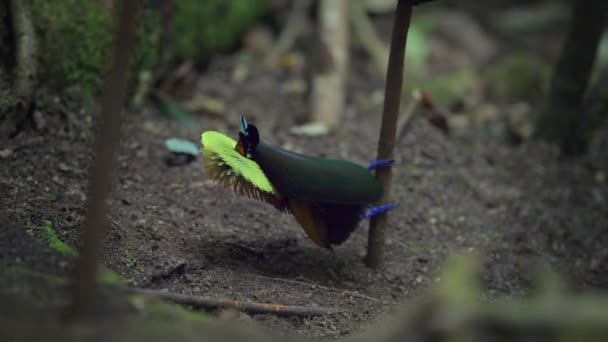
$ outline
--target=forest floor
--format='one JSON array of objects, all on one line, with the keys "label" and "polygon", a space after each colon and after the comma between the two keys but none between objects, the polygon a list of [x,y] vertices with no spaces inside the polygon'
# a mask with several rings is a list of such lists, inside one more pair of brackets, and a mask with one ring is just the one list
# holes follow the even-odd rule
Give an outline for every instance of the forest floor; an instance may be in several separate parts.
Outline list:
[{"label": "forest floor", "polygon": [[[347,109],[342,125],[333,133],[313,138],[289,134],[295,117],[304,115],[307,105],[302,95],[285,92],[290,79],[277,70],[259,66],[251,67],[245,80],[234,81],[232,76],[238,58],[216,58],[182,96],[208,95],[228,105],[225,115],[196,115],[197,130],[188,130],[150,110],[127,114],[108,219],[111,226],[103,253],[106,266],[128,280],[130,285],[182,293],[257,302],[344,308],[341,314],[308,318],[281,318],[271,315],[241,315],[270,331],[286,335],[330,339],[355,333],[412,299],[440,279],[441,267],[449,255],[459,252],[477,253],[483,260],[482,284],[488,297],[524,295],[544,268],[558,269],[577,288],[608,288],[608,189],[604,175],[589,158],[563,159],[552,147],[534,141],[515,146],[487,138],[471,137],[464,139],[449,137],[419,117],[396,147],[392,197],[399,207],[390,213],[385,260],[379,272],[366,268],[362,261],[366,248],[368,224],[363,221],[347,242],[330,252],[314,245],[291,216],[280,213],[269,205],[242,198],[212,182],[202,169],[200,159],[184,166],[168,166],[164,139],[179,136],[199,143],[201,131],[216,130],[235,137],[240,114],[260,128],[262,140],[310,155],[346,159],[365,165],[375,156],[382,104],[370,100],[371,94],[382,90],[382,81],[366,63],[356,60],[349,84]],[[90,117],[67,111],[48,112],[44,131],[29,130],[0,145],[11,153],[0,158],[0,225],[15,230],[0,242],[0,261],[21,264],[36,271],[68,275],[74,258],[59,257],[43,244],[32,245],[27,239],[44,240],[49,220],[61,241],[75,247],[84,219],[88,167],[92,159],[93,132]]]}]

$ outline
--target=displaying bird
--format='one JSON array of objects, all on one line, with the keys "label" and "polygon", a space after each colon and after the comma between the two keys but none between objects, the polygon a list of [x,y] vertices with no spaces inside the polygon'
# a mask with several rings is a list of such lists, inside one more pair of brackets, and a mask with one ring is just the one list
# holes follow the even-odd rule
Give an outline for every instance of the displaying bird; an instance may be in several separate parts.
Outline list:
[{"label": "displaying bird", "polygon": [[309,236],[317,245],[328,249],[345,241],[357,226],[360,220],[394,208],[393,203],[370,208],[370,204],[380,199],[383,193],[382,186],[370,172],[373,168],[390,166],[393,160],[376,160],[367,169],[350,161],[325,159],[303,155],[272,146],[261,141],[256,127],[241,117],[241,122],[238,142],[218,132],[208,131],[202,134],[204,168],[212,178],[225,187],[233,188],[239,194],[269,203],[281,211],[291,213]]}]

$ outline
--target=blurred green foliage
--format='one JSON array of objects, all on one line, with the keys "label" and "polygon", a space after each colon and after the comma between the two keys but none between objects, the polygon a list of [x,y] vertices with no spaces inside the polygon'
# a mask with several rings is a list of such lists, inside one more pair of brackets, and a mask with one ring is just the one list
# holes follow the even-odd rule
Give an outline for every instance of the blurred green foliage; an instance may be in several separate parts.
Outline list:
[{"label": "blurred green foliage", "polygon": [[474,70],[466,68],[438,77],[434,78],[424,84],[424,88],[432,94],[434,100],[440,105],[449,107],[462,101],[466,94],[474,89],[478,84],[478,77]]},{"label": "blurred green foliage", "polygon": [[488,95],[498,102],[511,102],[516,100],[520,101],[523,100],[535,103],[542,99],[547,87],[551,73],[551,66],[539,58],[538,56],[524,53],[518,53],[505,57],[501,62],[491,65],[484,73],[488,86]]},{"label": "blurred green foliage", "polygon": [[406,64],[409,71],[415,74],[420,74],[424,72],[429,54],[429,37],[435,28],[436,24],[434,19],[428,15],[422,15],[413,17],[408,32],[406,53]]},{"label": "blurred green foliage", "polygon": [[212,322],[213,318],[204,312],[199,312],[188,309],[176,304],[168,303],[158,299],[143,297],[145,296],[133,296],[129,298],[130,303],[142,313],[147,316],[156,316],[164,318],[176,318],[187,321],[202,322]]},{"label": "blurred green foliage", "polygon": [[42,79],[53,80],[53,83],[58,82],[80,95],[96,93],[101,87],[104,68],[112,42],[112,22],[110,13],[101,9],[99,2],[71,0],[33,0],[34,20],[41,38]]},{"label": "blurred green foliage", "polygon": [[266,7],[265,0],[235,0],[231,1],[217,0],[200,1],[196,0],[182,0],[176,2],[176,10],[171,31],[172,40],[175,50],[180,57],[191,58],[214,52],[225,52],[236,45],[245,31],[249,27],[263,14]]},{"label": "blurred green foliage", "polygon": [[[33,0],[34,19],[41,39],[41,79],[46,80],[53,87],[66,89],[68,93],[84,99],[98,94],[101,88],[108,61],[111,57],[115,19],[113,1],[109,0],[82,1],[76,0]],[[172,60],[187,58],[195,59],[218,52],[225,52],[237,45],[246,29],[254,23],[265,11],[265,0],[237,0],[233,1],[215,0],[200,1],[194,0],[181,0],[175,2],[176,8],[168,29],[168,50],[163,51],[163,58],[161,62],[160,49],[161,23],[159,7],[146,7],[138,26],[138,41],[132,70],[156,70],[160,63],[167,63]]]}]

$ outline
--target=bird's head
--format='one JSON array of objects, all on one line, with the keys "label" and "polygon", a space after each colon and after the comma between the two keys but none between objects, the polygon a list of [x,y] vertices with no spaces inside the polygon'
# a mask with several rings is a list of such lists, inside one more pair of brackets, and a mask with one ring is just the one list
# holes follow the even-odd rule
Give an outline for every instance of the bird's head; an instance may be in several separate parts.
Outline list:
[{"label": "bird's head", "polygon": [[239,139],[237,144],[234,149],[240,153],[243,157],[252,158],[252,153],[255,149],[259,142],[259,136],[257,128],[254,125],[248,124],[244,117],[241,116],[240,123]]}]

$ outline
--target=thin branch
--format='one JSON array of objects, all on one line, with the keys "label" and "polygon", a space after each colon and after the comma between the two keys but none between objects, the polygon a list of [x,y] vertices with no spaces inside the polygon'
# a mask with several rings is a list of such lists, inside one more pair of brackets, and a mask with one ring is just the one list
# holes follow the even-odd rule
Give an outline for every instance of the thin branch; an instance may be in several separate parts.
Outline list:
[{"label": "thin branch", "polygon": [[393,234],[391,234],[389,233],[388,235],[390,239],[391,239],[397,243],[399,245],[403,247],[411,252],[416,253],[414,254],[419,254],[419,251],[416,250],[412,247],[405,243],[399,239]]},{"label": "thin branch", "polygon": [[292,48],[298,37],[303,31],[307,24],[307,13],[312,4],[312,0],[300,0],[292,2],[291,7],[292,5],[291,11],[277,42],[268,53],[266,57],[266,63],[272,64],[276,64],[280,57],[286,53]]},{"label": "thin branch", "polygon": [[364,3],[361,1],[350,1],[351,17],[351,22],[353,27],[353,31],[359,42],[373,61],[378,71],[383,77],[386,75],[386,71],[389,53],[389,49],[388,45],[384,43],[378,34],[365,10]]},{"label": "thin branch", "polygon": [[87,202],[86,228],[82,238],[82,246],[75,266],[74,295],[70,315],[74,317],[81,317],[92,313],[96,305],[97,285],[97,271],[98,267],[97,254],[106,230],[106,214],[107,210],[106,199],[111,189],[112,171],[115,160],[115,156],[120,138],[120,130],[122,118],[121,114],[126,92],[129,61],[135,42],[135,31],[139,5],[139,1],[123,1],[116,35],[112,66],[105,81],[103,97],[101,103],[100,127],[96,141],[95,152],[95,159],[91,168]]},{"label": "thin branch", "polygon": [[106,217],[108,220],[112,225],[125,233],[128,233],[128,230],[121,225],[114,219],[109,215],[106,215]]},{"label": "thin branch", "polygon": [[[400,0],[396,9],[391,41],[385,89],[384,104],[377,158],[382,159],[392,159],[394,146],[396,140],[397,122],[399,111],[403,78],[404,62],[406,43],[412,10],[412,1]],[[387,222],[387,215],[386,213],[373,216],[370,220],[370,224],[367,255],[365,261],[369,267],[377,269],[381,265],[385,242],[385,233]],[[376,177],[383,186],[384,193],[378,203],[385,204],[390,200],[391,181],[392,175],[390,167],[376,169]]]},{"label": "thin branch", "polygon": [[279,278],[261,275],[250,274],[246,276],[248,276],[276,281],[285,283],[302,285],[304,286],[311,287],[313,286],[325,290],[334,292],[338,292],[342,294],[346,294],[351,296],[360,298],[376,302],[381,302],[379,299],[359,293],[360,292],[320,285],[310,282],[306,281],[302,281],[291,279]]},{"label": "thin branch", "polygon": [[197,308],[203,308],[208,310],[223,309],[233,309],[252,314],[272,314],[280,316],[298,316],[305,317],[336,314],[344,311],[344,310],[332,308],[300,306],[275,304],[248,302],[199,296],[194,296],[157,290],[136,288],[130,290],[133,294],[143,295],[165,300],[169,300],[182,305],[188,305]]},{"label": "thin branch", "polygon": [[36,82],[38,61],[38,42],[33,22],[31,6],[31,1],[23,0],[12,0],[10,4],[11,6],[11,14],[15,39],[15,57],[16,67],[14,87],[17,95],[28,106],[31,100]]}]

